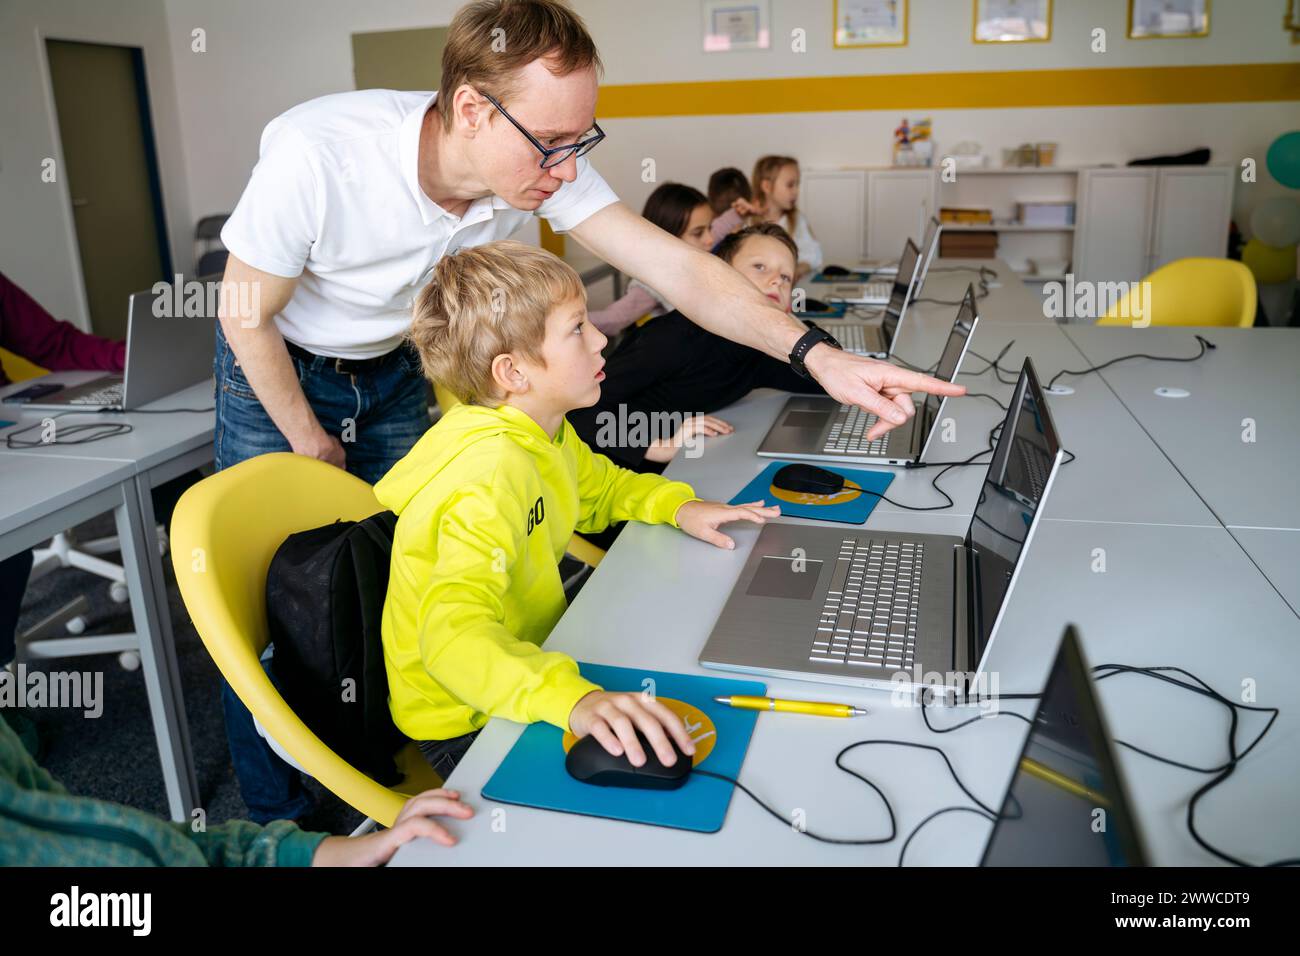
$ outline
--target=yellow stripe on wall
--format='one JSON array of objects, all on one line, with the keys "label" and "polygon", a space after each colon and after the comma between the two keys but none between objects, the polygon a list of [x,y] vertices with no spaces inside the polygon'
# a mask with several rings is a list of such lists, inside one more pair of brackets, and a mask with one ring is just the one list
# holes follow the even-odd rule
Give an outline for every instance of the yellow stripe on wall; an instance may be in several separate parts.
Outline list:
[{"label": "yellow stripe on wall", "polygon": [[877,110],[1157,105],[1300,100],[1300,62],[1231,65],[835,76],[672,83],[609,85],[600,88],[597,114],[601,119],[670,116]]}]

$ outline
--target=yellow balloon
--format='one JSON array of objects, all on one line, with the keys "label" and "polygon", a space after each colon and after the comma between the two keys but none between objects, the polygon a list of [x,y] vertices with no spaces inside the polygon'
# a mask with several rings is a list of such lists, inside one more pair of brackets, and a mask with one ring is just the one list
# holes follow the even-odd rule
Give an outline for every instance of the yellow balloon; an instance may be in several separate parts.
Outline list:
[{"label": "yellow balloon", "polygon": [[1269,246],[1256,239],[1251,239],[1244,247],[1242,253],[1242,261],[1261,283],[1281,282],[1296,278],[1297,272],[1297,245],[1281,248]]}]

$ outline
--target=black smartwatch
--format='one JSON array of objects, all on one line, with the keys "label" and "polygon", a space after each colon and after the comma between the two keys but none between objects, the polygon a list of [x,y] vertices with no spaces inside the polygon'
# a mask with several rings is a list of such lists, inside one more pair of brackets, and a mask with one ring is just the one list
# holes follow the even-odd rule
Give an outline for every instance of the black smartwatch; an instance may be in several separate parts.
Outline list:
[{"label": "black smartwatch", "polygon": [[837,349],[842,349],[841,345],[830,333],[819,327],[813,327],[796,342],[789,357],[789,361],[793,370],[802,377],[810,379],[812,377],[805,367],[804,360],[809,351],[818,344],[824,343]]}]

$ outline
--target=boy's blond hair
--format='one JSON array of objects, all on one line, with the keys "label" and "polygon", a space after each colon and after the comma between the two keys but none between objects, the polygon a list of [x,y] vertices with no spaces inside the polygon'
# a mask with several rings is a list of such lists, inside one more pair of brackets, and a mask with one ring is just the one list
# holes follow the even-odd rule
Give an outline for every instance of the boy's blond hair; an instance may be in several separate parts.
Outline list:
[{"label": "boy's blond hair", "polygon": [[585,302],[585,289],[577,273],[566,263],[545,250],[516,241],[502,240],[463,249],[438,261],[432,281],[418,295],[408,339],[418,353],[426,377],[444,387],[464,403],[494,406],[501,402],[490,368],[497,355],[513,353],[544,365],[542,354],[547,315],[559,304],[576,298]]}]

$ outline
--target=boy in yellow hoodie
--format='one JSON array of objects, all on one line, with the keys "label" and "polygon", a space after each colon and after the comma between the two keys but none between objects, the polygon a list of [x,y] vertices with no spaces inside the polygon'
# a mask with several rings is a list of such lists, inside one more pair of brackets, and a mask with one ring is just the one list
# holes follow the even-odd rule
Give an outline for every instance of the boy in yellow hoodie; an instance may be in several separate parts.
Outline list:
[{"label": "boy in yellow hoodie", "polygon": [[415,740],[444,779],[490,716],[522,722],[545,721],[582,737],[592,733],[610,753],[642,766],[646,758],[637,730],[666,765],[676,760],[669,736],[688,755],[695,750],[681,720],[662,704],[640,693],[608,693],[580,676],[576,663],[566,655],[540,649],[566,605],[558,565],[573,531],[596,532],[619,520],[667,523],[722,548],[735,545],[718,527],[736,519],[761,523],[779,513],[758,503],[736,507],[699,500],[689,485],[619,468],[580,441],[564,415],[599,400],[605,336],[587,321],[585,289],[574,270],[550,253],[517,242],[497,241],[443,257],[417,301],[410,336],[426,374],[461,399],[374,488],[379,501],[398,516],[382,630],[392,716],[398,728]]}]

